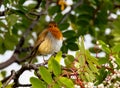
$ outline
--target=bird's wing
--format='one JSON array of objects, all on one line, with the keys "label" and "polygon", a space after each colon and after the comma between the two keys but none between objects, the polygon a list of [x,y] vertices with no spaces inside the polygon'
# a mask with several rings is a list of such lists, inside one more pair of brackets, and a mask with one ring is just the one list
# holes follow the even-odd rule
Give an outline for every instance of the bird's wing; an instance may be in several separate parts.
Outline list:
[{"label": "bird's wing", "polygon": [[37,39],[37,41],[36,41],[32,51],[31,54],[32,55],[36,54],[38,50],[39,45],[44,41],[46,36],[48,32],[48,30],[46,29],[41,33],[40,33]]}]

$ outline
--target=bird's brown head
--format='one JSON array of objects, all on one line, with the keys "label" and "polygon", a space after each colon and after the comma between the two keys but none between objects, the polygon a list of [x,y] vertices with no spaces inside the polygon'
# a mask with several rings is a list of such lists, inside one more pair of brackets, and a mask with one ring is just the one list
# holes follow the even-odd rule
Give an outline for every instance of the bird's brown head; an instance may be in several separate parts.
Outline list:
[{"label": "bird's brown head", "polygon": [[53,28],[58,27],[57,24],[58,23],[56,23],[52,21],[51,21],[48,26],[48,28]]},{"label": "bird's brown head", "polygon": [[57,25],[57,23],[56,23],[52,21],[52,23],[51,21],[48,25],[48,30],[53,34],[55,38],[60,39],[64,38],[63,37],[62,34]]}]

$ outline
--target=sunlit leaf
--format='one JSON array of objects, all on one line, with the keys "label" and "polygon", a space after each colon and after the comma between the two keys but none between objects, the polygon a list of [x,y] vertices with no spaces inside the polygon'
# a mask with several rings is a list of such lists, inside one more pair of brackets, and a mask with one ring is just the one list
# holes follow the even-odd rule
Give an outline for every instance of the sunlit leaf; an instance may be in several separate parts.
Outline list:
[{"label": "sunlit leaf", "polygon": [[60,87],[57,83],[55,84],[54,84],[52,88],[60,88]]},{"label": "sunlit leaf", "polygon": [[12,88],[13,87],[13,83],[8,85],[4,88]]},{"label": "sunlit leaf", "polygon": [[46,83],[43,83],[40,79],[33,77],[31,77],[30,80],[31,84],[32,82],[32,87],[35,88],[47,88],[45,84]]},{"label": "sunlit leaf", "polygon": [[119,53],[120,51],[120,44],[117,45],[116,45],[112,48],[112,52],[117,53]]},{"label": "sunlit leaf", "polygon": [[61,73],[61,67],[59,63],[54,59],[52,59],[52,66],[53,74],[54,72],[55,76],[59,76]]},{"label": "sunlit leaf", "polygon": [[63,52],[59,51],[56,56],[55,59],[59,64],[60,62],[62,57],[62,53]]},{"label": "sunlit leaf", "polygon": [[110,50],[107,44],[105,44],[102,40],[98,40],[98,44],[100,45],[101,49],[107,53],[110,53]]},{"label": "sunlit leaf", "polygon": [[0,80],[0,88],[2,88],[2,82]]},{"label": "sunlit leaf", "polygon": [[68,65],[68,67],[73,63],[74,59],[75,58],[71,55],[67,55],[66,59],[65,57],[65,63],[67,67]]},{"label": "sunlit leaf", "polygon": [[52,77],[50,73],[45,67],[41,66],[39,69],[40,74],[43,79],[46,83],[51,84],[52,82]]},{"label": "sunlit leaf", "polygon": [[8,23],[9,27],[14,25],[17,21],[18,19],[17,15],[13,14],[10,15],[6,18]]},{"label": "sunlit leaf", "polygon": [[63,85],[65,85],[66,88],[74,88],[74,86],[73,82],[69,79],[65,77],[60,77],[59,80]]}]

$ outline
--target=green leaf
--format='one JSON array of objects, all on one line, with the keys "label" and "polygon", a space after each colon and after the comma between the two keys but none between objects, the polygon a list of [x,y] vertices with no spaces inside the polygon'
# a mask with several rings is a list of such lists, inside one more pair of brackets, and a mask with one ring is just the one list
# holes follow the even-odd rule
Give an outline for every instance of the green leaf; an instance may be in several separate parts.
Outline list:
[{"label": "green leaf", "polygon": [[63,52],[59,51],[56,56],[55,59],[59,64],[62,58],[62,53]]},{"label": "green leaf", "polygon": [[52,88],[59,88],[61,87],[57,84],[54,84]]},{"label": "green leaf", "polygon": [[52,61],[54,58],[54,56],[51,56],[48,61],[48,69],[51,73],[52,71]]},{"label": "green leaf", "polygon": [[52,77],[50,73],[45,67],[41,66],[39,69],[40,74],[43,79],[46,83],[51,84],[52,82]]},{"label": "green leaf", "polygon": [[76,37],[71,37],[66,39],[65,42],[69,43],[73,42],[74,44],[78,38],[79,37],[74,36]]},{"label": "green leaf", "polygon": [[116,62],[120,67],[120,59],[117,55],[115,58],[116,58]]},{"label": "green leaf", "polygon": [[102,50],[109,54],[111,52],[107,44],[105,44],[102,40],[98,40],[98,45],[100,45]]},{"label": "green leaf", "polygon": [[86,64],[85,60],[85,56],[80,54],[82,54],[83,53],[79,53],[80,56],[78,57],[79,63],[80,68],[85,66],[85,62]]},{"label": "green leaf", "polygon": [[107,63],[108,61],[108,59],[104,57],[98,59],[98,63],[101,65]]},{"label": "green leaf", "polygon": [[2,88],[2,82],[0,80],[0,88]]},{"label": "green leaf", "polygon": [[18,18],[16,14],[12,14],[10,15],[6,18],[9,26],[10,28],[12,26],[17,22]]},{"label": "green leaf", "polygon": [[54,58],[54,56],[53,56],[49,59],[48,64],[49,71],[54,73],[56,75],[54,76],[59,76],[61,74],[61,70],[60,61],[56,61],[59,59],[59,54],[61,57],[62,53],[61,52],[56,55],[58,56]]},{"label": "green leaf", "polygon": [[33,88],[47,88],[45,84],[46,83],[43,83],[40,79],[33,77],[31,77],[30,80],[31,83]]},{"label": "green leaf", "polygon": [[105,79],[108,73],[105,69],[106,68],[103,68],[99,70],[99,72],[100,74],[96,76],[97,77],[95,78],[100,80],[96,80],[96,83],[94,84],[99,84],[103,82]]},{"label": "green leaf", "polygon": [[6,71],[4,70],[2,71],[1,72],[2,77],[6,77]]},{"label": "green leaf", "polygon": [[92,82],[95,78],[95,77],[90,71],[89,73],[87,72],[83,73],[85,74],[85,78],[88,80],[85,81]]},{"label": "green leaf", "polygon": [[72,43],[69,42],[67,46],[70,50],[74,51],[78,50],[78,45],[76,43],[70,42]]},{"label": "green leaf", "polygon": [[61,67],[59,63],[54,59],[52,59],[52,66],[53,74],[54,72],[55,76],[59,76],[61,73]]},{"label": "green leaf", "polygon": [[7,29],[7,27],[4,22],[0,21],[0,26],[3,27]]},{"label": "green leaf", "polygon": [[25,0],[19,0],[19,4],[22,5],[24,4]]},{"label": "green leaf", "polygon": [[5,41],[4,39],[3,43],[6,49],[11,50],[13,50],[15,45],[16,45],[18,41],[17,37],[18,38],[17,36],[13,34],[11,35],[7,32],[4,37],[5,37]]},{"label": "green leaf", "polygon": [[65,77],[60,77],[59,80],[61,84],[65,86],[65,88],[74,88],[74,86],[73,82],[69,79]]},{"label": "green leaf", "polygon": [[93,65],[93,63],[89,61],[88,63],[90,63],[88,65],[91,71],[93,71],[95,73],[99,74],[97,67],[96,67],[94,63]]},{"label": "green leaf", "polygon": [[13,88],[13,84],[14,86],[14,84],[13,83],[8,85],[4,88]]},{"label": "green leaf", "polygon": [[75,15],[69,14],[69,18],[72,23],[75,23],[76,21],[77,20]]},{"label": "green leaf", "polygon": [[63,43],[63,45],[61,49],[63,53],[67,53],[68,52],[68,48],[66,44]]},{"label": "green leaf", "polygon": [[49,13],[49,15],[53,15],[58,12],[60,12],[60,9],[58,5],[56,6],[49,7],[48,11]]},{"label": "green leaf", "polygon": [[72,37],[76,35],[75,31],[71,30],[67,30],[69,31],[65,31],[63,34],[63,36],[68,38]]},{"label": "green leaf", "polygon": [[58,25],[60,29],[60,30],[64,30],[68,28],[69,27],[69,23],[63,23]]},{"label": "green leaf", "polygon": [[4,38],[0,37],[0,52],[2,55],[5,51],[4,42],[3,44],[3,39]]},{"label": "green leaf", "polygon": [[112,52],[117,53],[119,53],[120,51],[120,44],[115,45],[112,49]]},{"label": "green leaf", "polygon": [[97,65],[98,66],[99,66],[98,59],[91,55],[89,51],[87,49],[85,52],[85,56],[86,55],[88,59],[87,58],[88,63],[90,60],[92,63]]},{"label": "green leaf", "polygon": [[59,22],[60,22],[63,16],[61,13],[59,13],[55,16],[54,21],[58,23]]},{"label": "green leaf", "polygon": [[66,59],[65,57],[65,63],[67,67],[68,65],[68,67],[73,63],[74,59],[75,58],[71,55],[67,55]]},{"label": "green leaf", "polygon": [[85,53],[85,48],[84,43],[84,39],[85,38],[81,37],[81,41],[77,42],[80,44],[78,46],[81,52],[81,53]]},{"label": "green leaf", "polygon": [[12,34],[12,26],[17,23],[18,17],[16,14],[12,14],[8,16],[7,15],[6,19],[8,23],[9,33],[11,36]]}]

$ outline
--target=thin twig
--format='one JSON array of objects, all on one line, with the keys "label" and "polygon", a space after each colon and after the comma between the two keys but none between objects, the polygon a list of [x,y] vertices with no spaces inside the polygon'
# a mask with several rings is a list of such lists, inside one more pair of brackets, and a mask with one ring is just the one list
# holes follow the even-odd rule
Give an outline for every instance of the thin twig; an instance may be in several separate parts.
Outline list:
[{"label": "thin twig", "polygon": [[33,85],[29,84],[18,84],[19,87],[31,87]]},{"label": "thin twig", "polygon": [[[19,82],[19,78],[20,76],[24,71],[33,69],[34,70],[38,70],[39,67],[42,66],[46,65],[48,62],[48,60],[45,61],[45,62],[38,64],[26,64],[22,66],[20,70],[17,71],[14,79],[14,83],[15,83],[13,87],[18,87],[20,83]],[[39,77],[39,76],[38,75],[38,77]]]},{"label": "thin twig", "polygon": [[10,65],[14,62],[16,61],[16,54],[14,54],[10,57],[11,58],[6,61],[1,63],[0,64],[0,70]]},{"label": "thin twig", "polygon": [[37,0],[37,6],[36,4],[35,9],[39,8],[39,6],[42,1],[43,0]]},{"label": "thin twig", "polygon": [[6,84],[3,84],[2,88],[4,88],[9,84],[12,79],[14,79],[15,75],[15,71],[13,69],[11,72],[11,76],[9,78],[5,83]]}]

